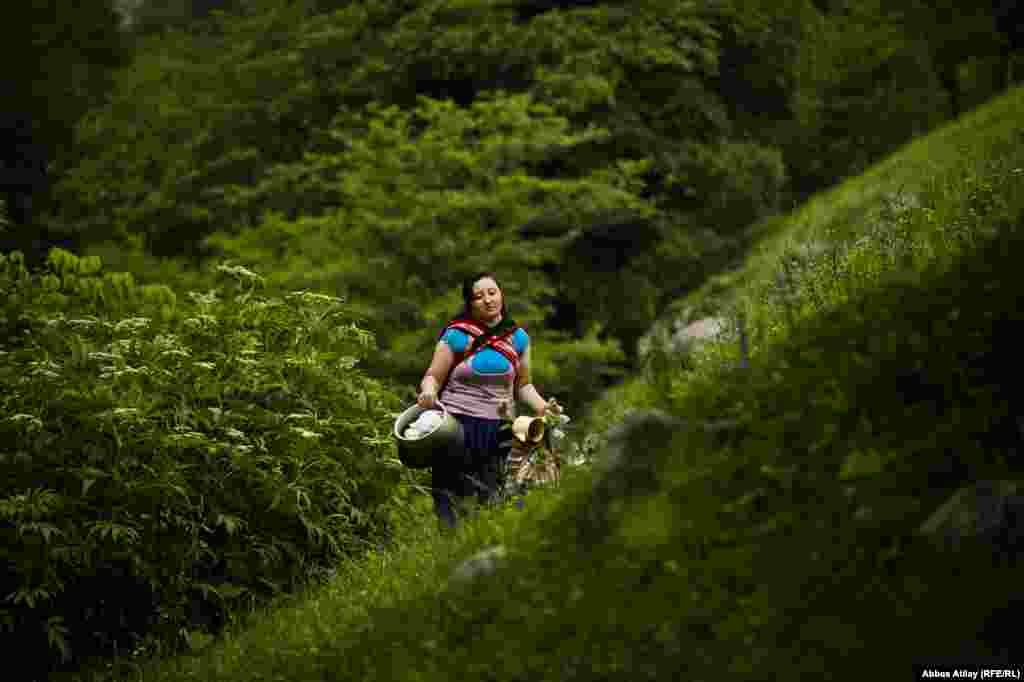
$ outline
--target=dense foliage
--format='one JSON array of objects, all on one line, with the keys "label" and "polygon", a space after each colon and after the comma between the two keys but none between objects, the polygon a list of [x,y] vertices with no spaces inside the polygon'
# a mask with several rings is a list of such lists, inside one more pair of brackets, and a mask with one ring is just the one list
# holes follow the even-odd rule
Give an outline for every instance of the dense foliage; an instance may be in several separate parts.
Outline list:
[{"label": "dense foliage", "polygon": [[130,64],[131,48],[118,31],[118,19],[111,0],[98,0],[70,5],[56,0],[40,0],[29,3],[8,4],[0,28],[0,52],[3,64],[0,80],[0,98],[4,103],[0,116],[0,197],[7,201],[12,224],[0,237],[0,251],[23,248],[31,260],[45,259],[46,243],[63,236],[43,231],[40,208],[47,203],[55,176],[53,168],[61,164],[74,162],[73,145],[75,126],[87,110],[102,104],[111,86],[111,73]]},{"label": "dense foliage", "polygon": [[[241,209],[265,215],[259,225],[234,237],[217,233],[208,240],[230,257],[277,264],[270,282],[284,286],[335,286],[365,304],[371,327],[392,339],[391,350],[376,360],[396,375],[421,373],[423,353],[429,353],[432,336],[423,332],[424,322],[437,329],[462,305],[454,283],[482,266],[499,272],[514,316],[525,324],[543,319],[546,308],[535,303],[554,298],[554,282],[542,269],[561,264],[561,245],[580,236],[579,224],[588,216],[627,211],[634,220],[651,212],[637,196],[637,177],[644,165],[630,162],[577,179],[542,179],[525,173],[524,166],[549,146],[570,144],[607,134],[595,128],[577,136],[566,133],[567,122],[527,96],[499,96],[476,102],[470,110],[424,97],[413,112],[372,107],[353,133],[340,125],[327,134],[344,148],[335,153],[308,153],[300,163],[276,166],[269,177],[252,189],[232,187],[230,201]],[[557,233],[523,242],[518,226],[553,211],[564,220]],[[636,291],[602,299],[620,313],[636,305]],[[297,205],[312,213],[319,204],[324,215],[300,214]],[[602,275],[614,285],[614,273],[603,268]],[[607,319],[600,309],[591,319]]]},{"label": "dense foliage", "polygon": [[53,250],[46,271],[31,273],[18,252],[0,258],[0,380],[6,389],[0,400],[0,520],[4,640],[25,652],[22,665],[41,675],[53,660],[75,664],[91,655],[172,648],[190,631],[216,627],[228,612],[325,573],[338,559],[379,541],[388,530],[388,511],[403,477],[386,430],[395,398],[357,368],[374,344],[341,300],[304,291],[269,299],[255,291],[259,279],[247,270],[223,266],[226,286],[182,299],[164,286],[134,286],[130,274],[101,272],[100,261]]},{"label": "dense foliage", "polygon": [[[572,363],[576,355],[562,342],[595,333],[606,356],[623,355],[600,372],[611,378],[635,357],[636,341],[667,303],[735,260],[750,243],[746,227],[854,171],[946,118],[948,109],[926,38],[909,30],[910,13],[878,3],[836,12],[805,1],[680,3],[657,0],[629,3],[492,1],[330,2],[281,3],[267,0],[213,15],[191,8],[202,22],[170,22],[163,31],[142,31],[132,69],[118,72],[109,103],[88,113],[77,129],[79,161],[62,177],[48,222],[54,232],[74,234],[87,244],[107,240],[162,256],[206,257],[221,249],[252,265],[274,252],[273,280],[356,295],[373,321],[383,353],[377,372],[410,381],[409,353],[428,354],[431,333],[409,336],[408,326],[434,326],[449,308],[458,275],[472,264],[503,269],[522,318],[570,334],[542,336]],[[559,382],[554,362],[538,376]],[[581,389],[557,382],[554,393]]]}]

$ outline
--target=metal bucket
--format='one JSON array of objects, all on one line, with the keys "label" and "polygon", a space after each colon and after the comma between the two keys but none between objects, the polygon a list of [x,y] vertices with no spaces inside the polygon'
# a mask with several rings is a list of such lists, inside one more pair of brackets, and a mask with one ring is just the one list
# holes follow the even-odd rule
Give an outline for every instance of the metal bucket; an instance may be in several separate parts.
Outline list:
[{"label": "metal bucket", "polygon": [[[452,446],[464,442],[464,436],[461,424],[442,404],[438,403],[436,408],[424,408],[416,404],[408,408],[397,417],[394,423],[393,434],[397,442],[400,461],[410,468],[430,468],[436,455],[445,455]],[[435,429],[418,439],[406,438],[403,434],[406,428],[416,420],[421,414],[430,409],[440,410],[443,415],[442,421]]]}]

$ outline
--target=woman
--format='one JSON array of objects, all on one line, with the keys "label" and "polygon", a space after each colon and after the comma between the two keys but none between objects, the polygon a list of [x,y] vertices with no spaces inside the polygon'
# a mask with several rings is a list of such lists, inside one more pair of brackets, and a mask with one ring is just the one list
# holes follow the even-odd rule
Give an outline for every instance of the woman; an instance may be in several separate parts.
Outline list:
[{"label": "woman", "polygon": [[438,342],[430,365],[421,383],[417,404],[431,409],[440,402],[461,424],[465,437],[464,445],[453,447],[447,457],[438,457],[432,468],[432,483],[435,511],[442,522],[452,529],[457,523],[455,503],[475,493],[483,504],[493,500],[498,490],[508,450],[499,444],[499,430],[503,426],[502,413],[517,397],[541,417],[549,410],[556,414],[562,411],[554,399],[546,403],[530,381],[530,336],[509,317],[501,289],[493,273],[483,272],[467,278],[462,287],[463,311],[447,325]]}]

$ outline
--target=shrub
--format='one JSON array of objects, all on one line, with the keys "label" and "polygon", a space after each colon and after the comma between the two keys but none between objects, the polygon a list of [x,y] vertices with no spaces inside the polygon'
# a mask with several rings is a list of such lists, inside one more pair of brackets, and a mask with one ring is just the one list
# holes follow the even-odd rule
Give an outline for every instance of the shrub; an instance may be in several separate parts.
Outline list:
[{"label": "shrub", "polygon": [[534,372],[539,386],[543,386],[545,395],[557,396],[560,402],[581,405],[589,403],[605,389],[608,382],[622,375],[623,354],[616,340],[601,340],[598,335],[599,326],[595,326],[584,338],[576,340],[560,339],[556,336],[545,343],[539,344],[533,352]]},{"label": "shrub", "polygon": [[102,273],[99,258],[82,258],[54,249],[44,272],[28,273],[19,252],[0,257],[0,379],[6,390],[0,398],[0,507],[2,619],[5,640],[33,655],[24,660],[50,661],[55,653],[66,667],[92,655],[179,647],[192,629],[214,630],[236,609],[297,586],[386,533],[388,507],[403,471],[391,455],[388,433],[394,398],[356,367],[373,346],[373,337],[357,326],[342,300],[303,291],[268,299],[257,294],[260,277],[242,268],[221,266],[225,287],[180,298],[164,286],[136,287],[129,275]]}]

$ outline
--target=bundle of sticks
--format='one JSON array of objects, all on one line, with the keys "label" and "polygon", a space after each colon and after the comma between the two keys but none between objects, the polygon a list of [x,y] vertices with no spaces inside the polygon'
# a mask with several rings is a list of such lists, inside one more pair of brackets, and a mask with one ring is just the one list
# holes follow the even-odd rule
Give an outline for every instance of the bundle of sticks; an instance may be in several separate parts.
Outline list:
[{"label": "bundle of sticks", "polygon": [[510,483],[537,485],[559,482],[560,474],[560,458],[554,446],[549,432],[545,433],[543,440],[535,444],[526,443],[511,435],[509,430],[508,442],[510,446],[506,471],[506,480]]}]

